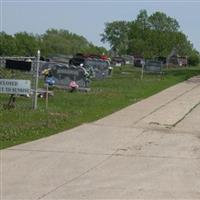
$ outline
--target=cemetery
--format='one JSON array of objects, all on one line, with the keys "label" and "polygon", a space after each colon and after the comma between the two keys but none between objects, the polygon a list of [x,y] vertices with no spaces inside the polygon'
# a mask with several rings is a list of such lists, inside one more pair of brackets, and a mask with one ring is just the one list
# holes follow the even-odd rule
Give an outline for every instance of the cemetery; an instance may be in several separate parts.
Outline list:
[{"label": "cemetery", "polygon": [[39,50],[37,56],[33,57],[1,57],[0,62],[0,108],[2,115],[0,115],[0,125],[1,129],[0,138],[3,148],[35,139],[48,136],[84,123],[96,120],[114,112],[122,108],[154,94],[166,88],[200,73],[199,67],[180,67],[186,65],[187,61],[184,56],[179,56],[174,49],[167,58],[158,58],[146,59],[141,55],[130,55],[116,56],[109,58],[104,55],[77,54],[73,56],[52,56],[46,59],[41,56]]},{"label": "cemetery", "polygon": [[48,81],[50,77],[53,81],[53,85],[58,88],[69,89],[69,86],[72,81],[75,81],[78,86],[77,89],[81,91],[89,91],[90,89],[90,84],[92,80],[99,79],[103,79],[111,75],[111,72],[109,75],[109,68],[110,64],[108,60],[103,59],[99,57],[94,57],[81,55],[77,55],[68,60],[70,61],[68,62],[54,62],[50,61],[46,62],[46,61],[41,62],[40,70],[40,74],[41,78],[44,75],[45,71],[48,71]]},{"label": "cemetery", "polygon": [[[3,0],[1,4],[1,14],[0,49],[0,179],[0,199],[39,199],[141,199],[200,199],[200,122],[200,48],[197,16],[199,11],[198,2],[182,1],[57,1],[21,1]],[[175,16],[181,21],[180,25]],[[168,16],[169,12],[174,17]]]},{"label": "cemetery", "polygon": [[[46,62],[40,61],[41,67],[38,71],[37,109],[33,110],[34,97],[35,77],[35,67],[29,71],[20,70],[1,67],[1,75],[4,80],[1,80],[0,108],[3,115],[0,116],[0,121],[1,131],[0,138],[2,142],[2,148],[24,142],[54,134],[60,131],[68,129],[86,122],[94,121],[119,109],[129,105],[158,92],[165,88],[184,80],[189,77],[193,76],[200,73],[199,68],[164,69],[165,73],[165,79],[157,79],[157,73],[147,73],[142,81],[140,78],[141,74],[141,68],[133,67],[133,65],[124,65],[121,69],[117,67],[113,67],[113,71],[112,76],[103,75],[97,78],[90,78],[86,84],[85,73],[85,69],[79,66],[73,66],[66,63]],[[21,84],[20,80],[30,80],[30,86],[19,89],[12,89],[12,95],[16,90],[16,95],[12,96],[13,99],[11,103],[10,101],[10,94],[4,94],[3,91],[11,89],[5,89],[5,85],[15,86]],[[156,72],[160,72],[161,68],[158,62],[148,61],[144,67],[144,70]],[[53,77],[53,83],[48,83],[42,71],[49,68],[51,69],[50,77]],[[91,88],[86,92],[74,92],[73,87],[78,88]],[[24,95],[23,91],[29,91],[30,87],[32,92],[28,98]],[[14,74],[16,79],[19,79],[19,81],[9,81]],[[102,65],[99,67],[102,71],[109,66]],[[33,60],[32,66],[37,66],[37,62]],[[96,58],[88,61],[96,63]],[[11,105],[10,108],[3,106],[9,104]],[[92,65],[94,63],[88,63]]]}]

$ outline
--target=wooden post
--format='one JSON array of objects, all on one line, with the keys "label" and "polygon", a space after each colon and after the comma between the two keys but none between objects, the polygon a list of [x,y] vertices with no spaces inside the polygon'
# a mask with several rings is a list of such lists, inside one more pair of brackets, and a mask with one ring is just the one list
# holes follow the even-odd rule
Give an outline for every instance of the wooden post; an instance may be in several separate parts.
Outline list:
[{"label": "wooden post", "polygon": [[48,84],[46,84],[46,111],[48,108],[48,92],[49,94],[48,89]]},{"label": "wooden post", "polygon": [[144,75],[144,64],[142,63],[141,78],[142,81],[143,79],[143,75],[144,77],[143,73]]}]

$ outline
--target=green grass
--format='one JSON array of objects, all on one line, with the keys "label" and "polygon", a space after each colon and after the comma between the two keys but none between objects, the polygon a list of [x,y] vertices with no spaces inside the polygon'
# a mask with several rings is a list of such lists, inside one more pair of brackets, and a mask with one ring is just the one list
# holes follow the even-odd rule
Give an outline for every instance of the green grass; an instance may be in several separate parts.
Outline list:
[{"label": "green grass", "polygon": [[[191,68],[175,69],[166,70],[165,74],[163,79],[156,75],[145,74],[143,80],[140,80],[140,73],[139,69],[128,67],[124,67],[121,72],[118,68],[114,70],[113,77],[98,81],[93,81],[91,85],[91,91],[87,93],[78,92],[72,93],[56,89],[54,89],[54,97],[49,98],[49,109],[45,110],[45,100],[40,98],[38,103],[39,107],[36,111],[19,106],[11,110],[6,110],[0,109],[0,149],[29,141],[55,134],[61,131],[69,129],[78,125],[96,120],[114,112],[122,108],[141,100],[154,94],[177,83],[185,80],[193,76],[200,74],[200,67]],[[17,105],[26,105],[30,104],[30,100],[22,97],[17,97]],[[0,97],[0,104],[5,101],[8,96],[2,95]]]}]

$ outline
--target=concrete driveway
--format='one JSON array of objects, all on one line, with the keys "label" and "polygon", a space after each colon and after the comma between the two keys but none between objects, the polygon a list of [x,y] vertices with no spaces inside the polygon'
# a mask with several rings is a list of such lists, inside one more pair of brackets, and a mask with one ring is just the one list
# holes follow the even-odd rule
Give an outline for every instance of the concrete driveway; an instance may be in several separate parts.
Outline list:
[{"label": "concrete driveway", "polygon": [[42,139],[10,148],[0,151],[1,155],[1,199],[26,200],[32,199],[36,200],[71,199],[185,199],[200,199],[200,78],[196,77],[185,82],[179,84],[149,98],[141,101],[122,110],[95,122],[77,127],[68,131]]}]

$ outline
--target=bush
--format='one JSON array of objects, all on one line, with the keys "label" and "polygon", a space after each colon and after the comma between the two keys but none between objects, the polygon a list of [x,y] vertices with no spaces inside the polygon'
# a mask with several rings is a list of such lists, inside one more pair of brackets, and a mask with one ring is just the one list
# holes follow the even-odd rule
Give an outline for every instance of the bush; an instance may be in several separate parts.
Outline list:
[{"label": "bush", "polygon": [[197,66],[199,64],[200,60],[200,58],[198,54],[193,54],[189,56],[188,59],[188,64],[191,66]]}]

